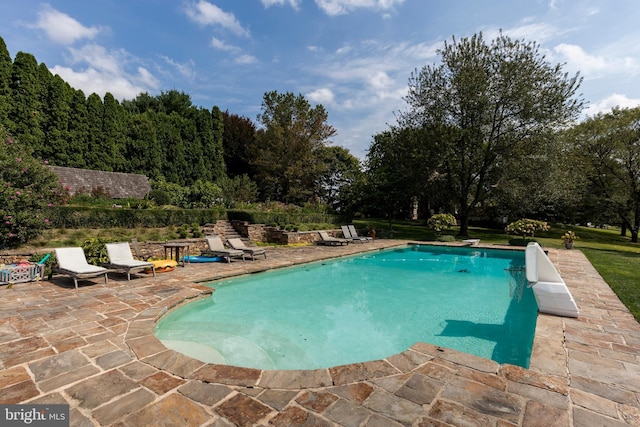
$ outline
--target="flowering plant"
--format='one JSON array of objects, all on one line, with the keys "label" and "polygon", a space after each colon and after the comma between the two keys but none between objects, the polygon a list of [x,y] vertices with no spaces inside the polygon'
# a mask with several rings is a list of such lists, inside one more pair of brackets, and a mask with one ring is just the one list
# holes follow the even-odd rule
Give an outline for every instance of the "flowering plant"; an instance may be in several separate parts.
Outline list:
[{"label": "flowering plant", "polygon": [[568,231],[564,233],[561,238],[566,242],[564,243],[572,243],[580,237],[576,235],[574,231]]},{"label": "flowering plant", "polygon": [[549,231],[549,225],[544,221],[535,220],[531,219],[523,218],[511,223],[507,225],[506,230],[507,233],[511,233],[521,235],[524,240],[527,236],[534,237],[536,231]]},{"label": "flowering plant", "polygon": [[44,166],[41,161],[34,158],[30,149],[12,138],[0,126],[0,248],[15,247],[25,243],[30,239],[40,234],[41,230],[49,225],[49,220],[46,215],[48,211],[47,206],[58,202],[61,191],[56,175]]},{"label": "flowering plant", "polygon": [[441,213],[432,215],[427,221],[427,227],[433,230],[437,233],[439,233],[445,229],[456,225],[457,223],[456,218],[451,214],[445,213]]}]

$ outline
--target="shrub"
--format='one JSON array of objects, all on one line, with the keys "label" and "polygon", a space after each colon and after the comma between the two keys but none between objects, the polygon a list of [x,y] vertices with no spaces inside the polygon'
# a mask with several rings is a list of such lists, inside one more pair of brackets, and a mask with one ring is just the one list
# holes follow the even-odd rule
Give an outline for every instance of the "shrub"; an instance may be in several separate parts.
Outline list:
[{"label": "shrub", "polygon": [[455,217],[451,214],[443,213],[432,215],[427,221],[427,227],[435,232],[437,236],[445,229],[449,228],[457,224]]},{"label": "shrub", "polygon": [[109,258],[106,249],[106,243],[110,243],[110,240],[99,238],[92,238],[85,241],[81,246],[83,249],[88,263],[97,265],[101,265],[105,264],[109,262]]},{"label": "shrub", "polygon": [[155,189],[150,191],[148,195],[148,199],[154,201],[156,205],[160,206],[167,205],[171,204],[171,197],[169,193],[162,189]]},{"label": "shrub", "polygon": [[506,230],[507,233],[511,233],[522,236],[523,240],[527,237],[534,237],[536,231],[549,231],[549,226],[547,222],[536,220],[524,218],[511,223],[507,225]]},{"label": "shrub", "polygon": [[48,207],[63,201],[64,192],[55,174],[48,169],[42,162],[34,158],[30,149],[15,140],[0,127],[0,248],[15,247],[25,243],[30,239],[40,234],[43,229],[49,226]]}]

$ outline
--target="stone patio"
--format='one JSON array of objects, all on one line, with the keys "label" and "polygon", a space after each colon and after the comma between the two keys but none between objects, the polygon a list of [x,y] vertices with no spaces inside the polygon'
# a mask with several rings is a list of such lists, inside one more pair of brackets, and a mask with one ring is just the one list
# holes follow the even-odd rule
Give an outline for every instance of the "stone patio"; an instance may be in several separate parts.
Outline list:
[{"label": "stone patio", "polygon": [[198,283],[223,277],[277,268],[326,258],[406,244],[396,240],[379,240],[370,244],[351,244],[345,247],[268,248],[268,260],[192,265],[153,277],[135,277],[128,283],[124,274],[112,273],[106,286],[100,279],[83,281],[77,291],[68,277],[56,276],[51,280],[0,287],[0,403],[61,403],[70,405],[70,425],[75,426],[325,426],[597,426],[640,425],[640,326],[579,250],[550,251],[550,255],[572,292],[581,312],[578,319],[539,315],[530,370],[422,343],[386,359],[310,371],[270,371],[206,364],[165,348],[152,334],[156,320],[173,307],[211,293],[211,289]]}]

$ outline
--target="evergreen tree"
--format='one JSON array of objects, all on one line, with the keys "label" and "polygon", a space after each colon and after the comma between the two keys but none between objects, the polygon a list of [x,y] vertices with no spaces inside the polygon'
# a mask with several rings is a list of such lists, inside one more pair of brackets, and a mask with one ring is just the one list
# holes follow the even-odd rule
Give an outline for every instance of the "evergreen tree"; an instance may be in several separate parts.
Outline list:
[{"label": "evergreen tree", "polygon": [[126,150],[126,112],[111,93],[107,92],[104,97],[103,105],[102,126],[102,132],[103,138],[101,145],[108,158],[109,162],[108,170],[119,172],[123,172],[127,171],[125,154]]},{"label": "evergreen tree", "polygon": [[84,94],[81,90],[72,90],[70,104],[69,121],[68,123],[69,137],[68,143],[64,150],[67,163],[55,163],[55,165],[82,168],[90,168],[87,160],[89,149],[89,128],[87,104],[87,100]]},{"label": "evergreen tree", "polygon": [[33,55],[19,51],[13,63],[10,83],[11,95],[11,108],[9,114],[9,120],[11,124],[9,131],[24,144],[32,148],[37,152],[41,152],[44,142],[44,135],[41,128],[42,107],[40,102],[42,89],[40,82],[37,62]]},{"label": "evergreen tree", "polygon": [[81,147],[75,147],[71,145],[71,141],[69,129],[69,122],[71,111],[71,104],[73,92],[69,85],[58,75],[52,77],[49,73],[46,95],[42,101],[45,120],[43,127],[45,143],[40,156],[53,164],[69,164],[71,160],[70,156],[77,156],[74,152],[81,151]]},{"label": "evergreen tree", "polygon": [[185,148],[180,131],[183,119],[175,112],[170,115],[163,113],[155,114],[154,121],[156,128],[158,142],[161,150],[164,155],[162,171],[166,181],[182,185],[186,185],[188,172],[191,169],[187,162],[187,157],[185,152]]},{"label": "evergreen tree", "polygon": [[126,157],[128,161],[128,171],[134,173],[145,174],[150,178],[156,180],[161,177],[162,159],[161,150],[156,135],[156,129],[154,124],[148,113],[132,114],[127,129],[127,138]]},{"label": "evergreen tree", "polygon": [[233,177],[245,175],[251,176],[255,176],[255,171],[251,164],[250,148],[255,144],[256,130],[256,126],[250,119],[233,114],[226,111],[222,114],[223,122],[223,156],[226,167],[226,171],[229,177]]},{"label": "evergreen tree", "polygon": [[12,60],[5,44],[4,40],[0,36],[0,127],[11,128],[9,120],[9,115],[11,107],[11,94],[9,84],[11,78],[12,68]]},{"label": "evergreen tree", "polygon": [[213,181],[220,179],[226,175],[224,160],[223,142],[224,126],[223,116],[221,111],[217,106],[213,106],[211,113],[211,120],[212,137],[211,144],[206,146],[205,152],[210,160],[209,162],[211,170],[212,180]]},{"label": "evergreen tree", "polygon": [[87,168],[92,169],[106,171],[111,171],[110,165],[109,152],[104,149],[102,129],[103,111],[104,111],[102,102],[100,98],[96,93],[92,93],[86,100],[87,112],[87,129],[88,131],[86,149]]}]

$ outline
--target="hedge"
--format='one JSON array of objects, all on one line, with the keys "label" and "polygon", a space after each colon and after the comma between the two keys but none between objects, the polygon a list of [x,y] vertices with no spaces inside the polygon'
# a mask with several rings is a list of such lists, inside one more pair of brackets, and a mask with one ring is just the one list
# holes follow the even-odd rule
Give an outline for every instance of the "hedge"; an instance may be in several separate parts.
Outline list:
[{"label": "hedge", "polygon": [[255,224],[277,224],[282,226],[288,224],[302,224],[317,223],[338,224],[343,222],[340,216],[327,214],[315,213],[297,213],[285,212],[263,211],[235,210],[227,210],[227,216],[229,220],[235,220],[246,221]]},{"label": "hedge", "polygon": [[292,224],[319,223],[339,224],[341,220],[340,216],[316,213],[294,213],[215,209],[138,209],[70,206],[66,205],[49,208],[48,217],[53,228],[105,228],[118,227],[129,228],[144,227],[153,228],[195,223],[200,224],[214,223],[218,220],[241,220],[256,224],[277,224],[281,225]]},{"label": "hedge", "polygon": [[212,223],[220,219],[226,219],[226,211],[222,209],[139,209],[82,207],[72,206],[60,206],[51,208],[49,219],[54,228],[102,228],[119,227],[128,228],[145,227],[152,228],[195,223],[201,224]]}]

